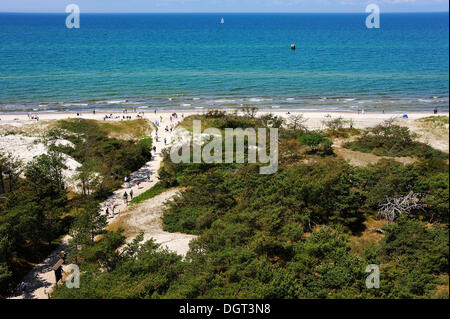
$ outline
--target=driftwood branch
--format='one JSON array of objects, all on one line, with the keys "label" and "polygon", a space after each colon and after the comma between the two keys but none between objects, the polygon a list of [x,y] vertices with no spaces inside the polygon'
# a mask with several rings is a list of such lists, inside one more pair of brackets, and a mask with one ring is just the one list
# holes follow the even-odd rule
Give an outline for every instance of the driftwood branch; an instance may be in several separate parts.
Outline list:
[{"label": "driftwood branch", "polygon": [[421,202],[421,198],[420,194],[415,193],[411,190],[407,195],[395,198],[388,198],[386,203],[380,204],[378,212],[378,216],[387,219],[388,223],[392,223],[396,218],[403,214],[409,214],[415,210],[422,209],[423,206]]},{"label": "driftwood branch", "polygon": [[368,230],[376,232],[381,234],[385,234],[385,231],[379,228],[369,228]]}]

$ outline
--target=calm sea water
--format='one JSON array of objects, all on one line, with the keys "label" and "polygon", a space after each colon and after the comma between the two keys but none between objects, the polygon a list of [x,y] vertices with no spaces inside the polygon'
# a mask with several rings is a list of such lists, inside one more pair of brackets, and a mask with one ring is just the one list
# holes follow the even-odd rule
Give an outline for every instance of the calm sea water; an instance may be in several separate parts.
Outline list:
[{"label": "calm sea water", "polygon": [[[256,105],[263,108],[335,109],[346,110],[429,111],[435,107],[448,111],[449,95],[449,13],[419,14],[381,14],[381,29],[369,29],[365,27],[366,14],[103,14],[81,14],[81,29],[66,29],[65,24],[66,14],[0,14],[0,111],[107,109],[118,109],[124,107],[185,109],[219,107],[238,107],[242,104]],[[297,50],[291,51],[290,44],[295,42]],[[219,23],[223,16],[225,24]]]}]

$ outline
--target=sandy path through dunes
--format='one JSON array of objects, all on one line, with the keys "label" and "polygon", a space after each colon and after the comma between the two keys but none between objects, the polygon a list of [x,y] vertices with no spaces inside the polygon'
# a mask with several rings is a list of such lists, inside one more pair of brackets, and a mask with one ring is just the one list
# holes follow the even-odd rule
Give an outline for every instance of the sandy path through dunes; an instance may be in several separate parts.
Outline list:
[{"label": "sandy path through dunes", "polygon": [[[164,137],[169,145],[171,138],[171,133],[164,130],[165,125],[170,125],[169,117],[166,115],[161,123],[160,129],[158,130],[159,142],[153,141],[156,147],[156,151],[151,161],[147,162],[142,168],[130,175],[130,181],[123,184],[121,188],[113,193],[109,198],[102,203],[102,210],[105,214],[106,207],[111,207],[112,203],[116,204],[114,217],[107,218],[110,224],[120,216],[120,212],[124,212],[128,207],[123,199],[123,195],[126,190],[127,194],[132,187],[135,197],[146,191],[156,184],[158,180],[157,171],[162,160],[161,151],[165,146],[164,141]],[[54,273],[50,268],[58,261],[61,251],[66,249],[67,244],[70,239],[70,235],[66,235],[59,246],[41,263],[37,265],[25,276],[23,280],[28,286],[25,293],[18,292],[10,298],[17,299],[49,299],[48,295],[56,281]],[[159,119],[160,114],[154,115],[149,119],[153,121]],[[138,188],[137,181],[141,181]]]},{"label": "sandy path through dunes", "polygon": [[172,233],[164,231],[161,218],[166,202],[174,197],[178,192],[178,190],[170,190],[129,208],[129,210],[122,214],[117,220],[121,227],[125,229],[124,235],[127,237],[127,242],[131,242],[139,233],[144,232],[144,242],[152,238],[164,248],[166,248],[179,254],[185,256],[189,249],[189,242],[197,236],[180,233]]}]

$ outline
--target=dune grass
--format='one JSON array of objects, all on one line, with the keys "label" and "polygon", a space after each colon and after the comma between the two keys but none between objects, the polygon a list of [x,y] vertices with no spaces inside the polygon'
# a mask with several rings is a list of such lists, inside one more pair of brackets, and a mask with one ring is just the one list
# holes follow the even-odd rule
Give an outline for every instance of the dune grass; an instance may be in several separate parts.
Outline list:
[{"label": "dune grass", "polygon": [[85,133],[87,127],[91,127],[101,132],[110,138],[115,138],[121,140],[140,140],[150,135],[153,129],[153,124],[146,119],[141,119],[121,121],[102,121],[86,119],[76,119],[59,120],[55,122],[55,124],[49,127],[51,129],[55,127],[65,129],[71,132],[78,133]]},{"label": "dune grass", "polygon": [[449,118],[448,116],[429,116],[431,117],[427,117],[416,120],[419,124],[420,127],[422,131],[431,133],[439,136],[443,134],[448,134],[448,130]]},{"label": "dune grass", "polygon": [[149,121],[145,119],[137,119],[135,120],[122,121],[106,122],[99,122],[99,127],[106,131],[108,135],[111,139],[112,137],[120,139],[141,139],[149,135],[152,131],[152,127]]},{"label": "dune grass", "polygon": [[152,187],[148,190],[136,197],[131,200],[130,204],[137,204],[141,202],[154,197],[160,194],[166,190],[167,190],[162,184],[158,182]]},{"label": "dune grass", "polygon": [[417,120],[417,121],[425,123],[433,123],[437,125],[448,124],[449,124],[449,117],[447,116],[428,116],[430,117],[421,118]]}]

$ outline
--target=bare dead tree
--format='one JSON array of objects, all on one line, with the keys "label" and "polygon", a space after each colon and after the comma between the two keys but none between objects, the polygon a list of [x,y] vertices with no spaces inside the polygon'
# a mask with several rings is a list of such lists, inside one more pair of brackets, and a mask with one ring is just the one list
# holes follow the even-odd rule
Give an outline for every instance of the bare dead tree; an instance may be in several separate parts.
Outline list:
[{"label": "bare dead tree", "polygon": [[246,116],[253,119],[256,115],[258,111],[258,108],[253,106],[244,105],[241,109],[245,116]]},{"label": "bare dead tree", "polygon": [[298,129],[304,131],[306,131],[307,130],[305,124],[306,123],[308,119],[304,118],[304,115],[302,114],[292,114],[294,115],[290,115],[288,119],[289,125],[295,132]]},{"label": "bare dead tree", "polygon": [[393,116],[388,119],[384,120],[382,124],[381,125],[386,127],[390,127],[394,125],[394,124],[397,119],[397,117]]},{"label": "bare dead tree", "polygon": [[407,195],[395,198],[388,198],[386,203],[380,204],[378,212],[378,216],[387,219],[388,223],[392,223],[396,218],[403,214],[409,214],[415,210],[422,209],[423,207],[420,194],[415,193],[411,190]]},{"label": "bare dead tree", "polygon": [[341,116],[339,117],[334,119],[326,120],[322,121],[322,123],[325,127],[333,132],[339,131],[343,129],[345,124],[345,120]]}]

